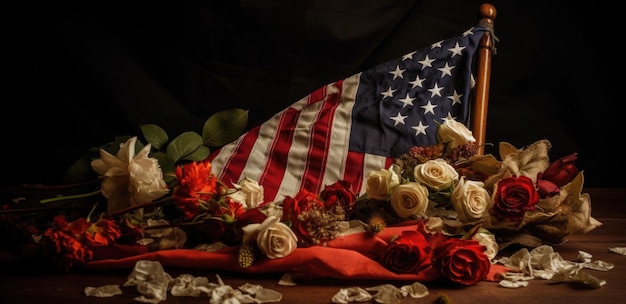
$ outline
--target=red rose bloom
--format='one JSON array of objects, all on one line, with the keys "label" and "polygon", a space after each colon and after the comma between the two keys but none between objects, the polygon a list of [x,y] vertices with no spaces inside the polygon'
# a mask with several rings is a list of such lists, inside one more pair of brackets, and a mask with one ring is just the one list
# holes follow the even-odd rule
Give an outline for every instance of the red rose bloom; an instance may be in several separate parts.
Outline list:
[{"label": "red rose bloom", "polygon": [[574,153],[567,156],[561,158],[551,164],[541,175],[541,179],[546,180],[553,182],[556,186],[561,187],[568,183],[578,174],[579,170],[575,165],[575,161],[577,160],[577,153]]},{"label": "red rose bloom", "polygon": [[392,271],[399,273],[412,273],[416,274],[430,266],[431,266],[431,248],[428,242],[422,233],[408,230],[402,232],[401,236],[400,236],[391,242],[383,254],[382,259],[383,266]]},{"label": "red rose bloom", "polygon": [[539,195],[531,179],[525,176],[518,177],[502,178],[497,184],[497,189],[494,198],[494,204],[490,212],[496,217],[501,220],[510,221],[517,221],[521,219],[527,210],[534,210],[535,206],[539,201]]},{"label": "red rose bloom", "polygon": [[560,189],[559,188],[567,184],[578,174],[579,170],[574,164],[577,159],[577,153],[574,153],[559,159],[551,164],[543,173],[539,173],[537,177],[537,184],[538,190],[542,198],[554,196],[559,193]]},{"label": "red rose bloom", "polygon": [[286,222],[291,222],[291,228],[298,237],[298,240],[304,243],[308,243],[312,241],[312,238],[306,226],[306,224],[299,220],[299,215],[304,212],[312,210],[316,208],[325,208],[324,204],[315,193],[303,189],[298,192],[294,198],[290,197],[285,197],[283,201],[283,215],[281,221]]},{"label": "red rose bloom", "polygon": [[444,243],[434,249],[433,256],[433,265],[440,273],[443,276],[454,282],[464,285],[471,285],[479,282],[485,279],[489,272],[491,265],[489,258],[484,253],[485,247],[475,240],[467,240],[455,238],[450,238]]},{"label": "red rose bloom", "polygon": [[340,180],[335,183],[325,187],[323,191],[320,194],[321,199],[323,200],[327,209],[329,209],[335,206],[339,206],[346,210],[351,210],[356,201],[356,195],[352,189],[351,185],[348,181]]}]

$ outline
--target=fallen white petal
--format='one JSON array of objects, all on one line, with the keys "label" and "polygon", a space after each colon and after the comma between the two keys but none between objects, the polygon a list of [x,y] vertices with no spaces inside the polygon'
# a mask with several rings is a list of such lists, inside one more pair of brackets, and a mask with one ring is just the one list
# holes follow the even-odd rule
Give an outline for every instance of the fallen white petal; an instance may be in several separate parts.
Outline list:
[{"label": "fallen white petal", "polygon": [[280,302],[282,298],[282,294],[279,292],[272,289],[262,288],[261,289],[257,291],[254,298],[256,301],[256,303],[273,303]]},{"label": "fallen white petal", "polygon": [[598,278],[592,275],[591,275],[584,271],[579,271],[571,278],[573,282],[576,282],[581,283],[592,288],[598,288],[602,286],[606,285],[606,281]]},{"label": "fallen white petal", "polygon": [[597,260],[592,262],[584,264],[584,267],[590,269],[602,271],[608,271],[614,268],[614,264],[606,262],[599,260]]},{"label": "fallen white petal", "polygon": [[409,285],[402,286],[400,289],[405,293],[412,297],[413,298],[422,298],[428,295],[429,295],[429,291],[425,285],[419,282],[414,282],[413,284]]},{"label": "fallen white petal", "polygon": [[238,287],[239,290],[245,293],[249,294],[254,295],[260,290],[263,288],[261,285],[253,284],[249,283],[245,283],[245,284]]},{"label": "fallen white petal", "polygon": [[293,275],[288,273],[289,274],[284,274],[280,279],[278,283],[279,285],[284,286],[295,286],[298,284],[294,281],[294,277]]},{"label": "fallen white petal", "polygon": [[339,290],[339,292],[334,295],[331,299],[333,303],[344,304],[355,302],[364,302],[369,301],[373,298],[367,291],[359,287],[351,287],[347,288],[343,288]]},{"label": "fallen white petal", "polygon": [[87,296],[98,297],[111,297],[117,295],[122,294],[122,290],[120,289],[120,285],[114,284],[110,284],[112,285],[106,285],[98,287],[86,287],[84,291]]},{"label": "fallen white petal", "polygon": [[175,279],[171,288],[170,293],[174,296],[178,296],[197,297],[203,293],[210,293],[211,288],[218,285],[214,283],[212,287],[207,277],[195,277],[189,274],[181,274]]},{"label": "fallen white petal", "polygon": [[147,303],[158,303],[167,299],[168,284],[157,281],[145,281],[147,282],[142,282],[137,285],[137,291],[143,295],[135,298],[135,300],[140,302]]},{"label": "fallen white petal", "polygon": [[403,291],[393,285],[389,284],[385,284],[377,286],[368,288],[365,290],[372,291],[377,291],[377,293],[373,295],[373,298],[377,303],[388,304],[400,303],[400,300],[406,296]]},{"label": "fallen white petal", "polygon": [[613,248],[609,248],[609,251],[613,253],[624,255],[626,255],[626,247],[611,247]]},{"label": "fallen white petal", "polygon": [[500,286],[508,288],[514,288],[527,287],[529,283],[528,281],[517,281],[505,280],[501,280],[499,283]]}]

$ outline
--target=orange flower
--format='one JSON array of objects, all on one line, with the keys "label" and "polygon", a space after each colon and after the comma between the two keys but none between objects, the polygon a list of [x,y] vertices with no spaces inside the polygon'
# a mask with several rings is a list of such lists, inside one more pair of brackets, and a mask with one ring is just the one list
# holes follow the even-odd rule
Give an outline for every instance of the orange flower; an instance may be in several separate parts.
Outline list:
[{"label": "orange flower", "polygon": [[108,246],[114,243],[121,236],[121,232],[120,228],[114,220],[110,219],[101,219],[96,222],[91,224],[85,231],[85,235],[90,244],[95,247],[98,246]]},{"label": "orange flower", "polygon": [[217,179],[215,175],[211,173],[211,163],[207,161],[203,162],[193,162],[176,168],[176,176],[179,184],[174,188],[173,197],[177,207],[183,212],[186,220],[192,219],[198,215],[202,209],[206,209],[205,203],[214,199],[217,192]]},{"label": "orange flower", "polygon": [[93,255],[92,249],[87,245],[80,241],[81,234],[75,234],[74,232],[79,230],[86,222],[80,221],[76,222],[76,225],[70,226],[64,216],[59,215],[54,217],[54,223],[55,227],[47,229],[42,236],[42,243],[52,247],[55,253],[60,255],[62,260],[60,261],[65,270],[68,270],[78,264],[84,263],[92,259]]}]

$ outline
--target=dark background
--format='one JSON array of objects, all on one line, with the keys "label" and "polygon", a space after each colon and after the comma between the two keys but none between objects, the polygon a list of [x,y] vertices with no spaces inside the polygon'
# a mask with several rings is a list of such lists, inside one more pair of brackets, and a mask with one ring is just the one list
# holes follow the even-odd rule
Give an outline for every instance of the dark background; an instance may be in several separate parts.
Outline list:
[{"label": "dark background", "polygon": [[[8,53],[3,107],[9,107],[2,120],[3,141],[2,184],[61,184],[67,168],[90,148],[113,140],[116,135],[139,135],[139,124],[153,123],[162,126],[172,137],[185,131],[200,131],[204,122],[213,112],[234,107],[250,110],[249,127],[256,126],[316,88],[464,31],[477,23],[477,13],[482,1],[454,0],[400,0],[394,1],[364,0],[288,1],[250,0],[244,1],[91,1],[69,5],[23,4],[7,10],[3,49]],[[617,4],[534,1],[490,1],[496,8],[495,32],[499,40],[492,66],[487,142],[495,144],[485,152],[497,154],[497,143],[505,140],[520,148],[544,137],[554,144],[549,157],[554,160],[573,152],[579,152],[578,166],[585,171],[585,187],[624,187],[623,125],[621,119],[623,85],[617,85],[623,54]]]}]

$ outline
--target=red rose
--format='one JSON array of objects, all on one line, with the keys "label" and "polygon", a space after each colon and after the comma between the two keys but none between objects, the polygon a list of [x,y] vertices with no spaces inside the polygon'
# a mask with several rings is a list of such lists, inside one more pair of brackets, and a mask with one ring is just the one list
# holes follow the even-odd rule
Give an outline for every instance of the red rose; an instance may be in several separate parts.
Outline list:
[{"label": "red rose", "polygon": [[306,244],[311,242],[312,238],[305,224],[299,220],[299,216],[302,212],[309,211],[315,208],[324,208],[324,204],[315,193],[303,189],[298,192],[294,198],[288,196],[283,199],[283,215],[281,221],[284,222],[291,222],[291,228],[298,237],[299,242]]},{"label": "red rose", "polygon": [[400,236],[391,242],[383,254],[382,259],[383,266],[392,271],[399,273],[413,273],[415,274],[431,266],[431,247],[423,234],[417,231],[408,230],[402,232],[401,236]]},{"label": "red rose", "polygon": [[433,254],[433,267],[439,271],[441,275],[454,282],[466,285],[471,285],[480,282],[486,278],[490,270],[491,264],[488,256],[484,254],[485,247],[475,240],[467,240],[455,238],[451,238],[441,245],[435,248]]},{"label": "red rose", "polygon": [[550,165],[541,175],[541,179],[548,180],[552,182],[559,187],[563,186],[570,182],[579,172],[578,168],[574,164],[577,159],[577,153],[574,153],[567,156],[563,157],[552,163]]},{"label": "red rose", "polygon": [[534,210],[535,206],[539,201],[539,195],[531,179],[525,176],[518,177],[510,177],[501,179],[497,184],[497,189],[494,198],[494,204],[490,212],[496,217],[502,220],[509,221],[517,221],[521,219],[527,210]]},{"label": "red rose", "polygon": [[340,180],[333,184],[325,187],[325,188],[320,194],[321,199],[324,200],[325,206],[328,210],[334,206],[339,206],[346,210],[351,210],[356,200],[356,195],[352,189],[350,183],[344,180]]},{"label": "red rose", "polygon": [[550,165],[543,173],[539,173],[537,177],[537,182],[538,190],[542,198],[554,196],[559,193],[559,188],[567,184],[578,174],[579,170],[574,164],[577,159],[577,153],[574,153],[567,156],[563,157],[552,163]]}]

